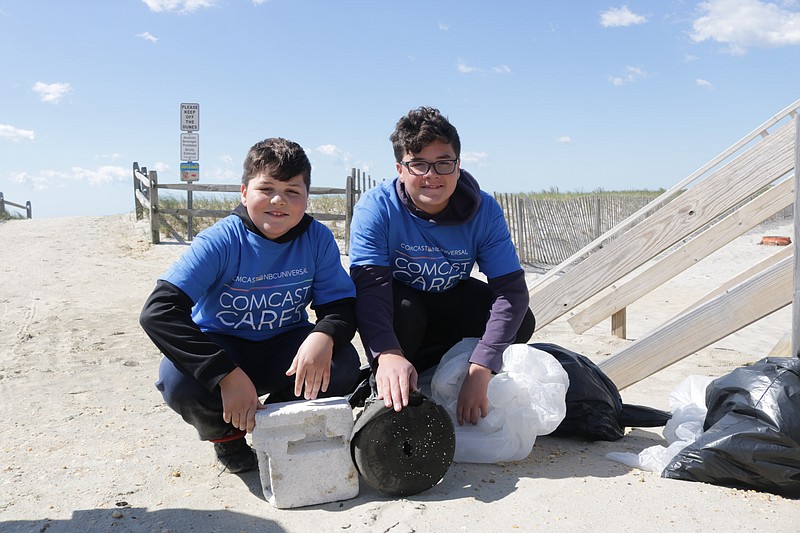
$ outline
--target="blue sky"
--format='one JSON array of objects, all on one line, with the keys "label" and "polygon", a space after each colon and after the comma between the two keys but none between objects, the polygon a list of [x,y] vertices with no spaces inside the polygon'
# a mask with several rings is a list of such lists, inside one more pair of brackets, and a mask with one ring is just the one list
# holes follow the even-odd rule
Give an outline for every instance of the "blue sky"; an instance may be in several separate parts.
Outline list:
[{"label": "blue sky", "polygon": [[379,179],[394,177],[394,160],[388,139],[398,118],[419,105],[437,106],[458,128],[462,142],[462,166],[473,173],[486,191],[515,192],[548,190],[579,191],[669,188],[800,97],[800,0],[629,1],[622,3],[603,1],[373,0],[0,0],[0,190],[12,203],[32,202],[34,217],[113,214],[133,211],[132,162],[158,171],[161,182],[179,182],[181,102],[200,104],[199,154],[200,183],[239,183],[242,158],[253,143],[270,136],[283,136],[304,145],[313,164],[313,185],[342,186],[350,167],[360,168]]}]

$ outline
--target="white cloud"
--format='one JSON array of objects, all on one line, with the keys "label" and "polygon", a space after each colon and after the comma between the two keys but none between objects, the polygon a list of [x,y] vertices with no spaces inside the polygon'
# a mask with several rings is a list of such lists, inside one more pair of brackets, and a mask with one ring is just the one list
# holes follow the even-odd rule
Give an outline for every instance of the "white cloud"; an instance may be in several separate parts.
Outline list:
[{"label": "white cloud", "polygon": [[59,103],[64,96],[71,91],[71,85],[68,83],[55,83],[49,84],[42,82],[36,82],[32,88],[35,92],[39,93],[41,101],[55,104]]},{"label": "white cloud", "polygon": [[[326,145],[321,145],[311,151],[330,159],[325,160],[326,164],[332,164],[347,167],[353,166],[353,159],[352,154],[332,144],[324,144]],[[312,160],[312,168],[316,162]]]},{"label": "white cloud", "polygon": [[34,175],[25,172],[13,173],[10,176],[11,181],[17,183],[30,185],[35,190],[40,191],[50,189],[49,184],[54,178],[60,180],[61,176],[56,177],[54,171],[42,171],[44,172]]},{"label": "white cloud", "polygon": [[117,181],[121,182],[131,179],[131,170],[127,168],[118,166],[112,166],[108,165],[99,167],[93,170],[80,167],[72,167],[70,177],[75,180],[88,182],[91,185],[96,185],[105,184]]},{"label": "white cloud", "polygon": [[334,145],[330,144],[325,144],[327,145],[322,145],[316,148],[315,151],[323,155],[333,156],[337,156],[342,154],[342,152],[339,148]]},{"label": "white cloud", "polygon": [[624,27],[646,23],[648,18],[634,13],[625,5],[618,8],[611,8],[601,13],[600,18],[600,25],[604,27]]},{"label": "white cloud", "polygon": [[712,83],[706,80],[697,78],[695,81],[696,85],[699,87],[707,89],[712,90],[715,88]]},{"label": "white cloud", "polygon": [[201,172],[201,178],[213,183],[241,183],[242,173],[231,169],[232,168],[216,165],[208,169]]},{"label": "white cloud", "polygon": [[711,40],[727,45],[727,51],[735,55],[743,55],[749,47],[776,47],[800,44],[800,12],[783,8],[776,4],[755,0],[712,0],[699,3],[698,10],[701,14],[693,23],[693,29],[690,35],[695,42]]},{"label": "white cloud", "polygon": [[128,182],[131,178],[131,168],[116,166],[100,166],[94,170],[81,167],[74,167],[67,171],[44,170],[34,174],[23,172],[10,175],[11,179],[17,183],[28,184],[36,190],[45,190],[63,185],[66,180],[83,181],[93,186],[102,185],[114,182]]},{"label": "white cloud", "polygon": [[220,160],[225,163],[228,164],[233,164],[234,162],[234,160],[232,156],[225,154],[227,155],[224,155],[220,156]]},{"label": "white cloud", "polygon": [[484,166],[489,158],[489,154],[484,151],[479,152],[461,152],[460,158],[462,163],[473,164],[477,166]]},{"label": "white cloud", "polygon": [[620,77],[609,76],[609,81],[615,86],[621,86],[632,83],[641,79],[644,79],[648,77],[647,73],[642,68],[638,67],[627,66],[625,75]]},{"label": "white cloud", "polygon": [[687,54],[686,56],[685,54],[684,61],[687,63],[693,62],[698,60],[699,58],[696,56],[689,54]]},{"label": "white cloud", "polygon": [[[475,73],[484,74],[488,73],[485,69],[475,66],[469,65],[460,59],[457,64],[458,71],[463,74],[473,74]],[[499,65],[491,67],[488,72],[495,74],[510,74],[512,71],[510,67],[506,65]]]},{"label": "white cloud", "polygon": [[443,31],[446,31],[450,29],[450,27],[449,25],[445,23],[439,22],[438,24],[438,28]]},{"label": "white cloud", "polygon": [[271,1],[269,0],[252,0],[253,5],[258,6],[265,3]]},{"label": "white cloud", "polygon": [[159,38],[154,36],[148,32],[146,31],[136,36],[140,37],[145,40],[150,42],[155,43],[159,40]]},{"label": "white cloud", "polygon": [[118,153],[113,153],[109,154],[102,154],[95,156],[95,159],[107,159],[112,161],[116,161],[122,158],[122,155]]},{"label": "white cloud", "polygon": [[567,144],[572,143],[572,141],[571,137],[567,135],[562,135],[564,136],[559,136],[555,141],[559,143],[563,143]]},{"label": "white cloud", "polygon": [[16,142],[20,140],[25,139],[33,141],[35,137],[33,130],[26,130],[14,127],[10,125],[0,124],[0,138],[10,140]]},{"label": "white cloud", "polygon": [[466,64],[463,60],[459,60],[457,64],[458,71],[465,74],[468,74],[481,71],[477,68]]},{"label": "white cloud", "polygon": [[162,12],[177,11],[183,13],[188,13],[203,8],[211,7],[215,5],[215,0],[142,0],[152,12]]}]

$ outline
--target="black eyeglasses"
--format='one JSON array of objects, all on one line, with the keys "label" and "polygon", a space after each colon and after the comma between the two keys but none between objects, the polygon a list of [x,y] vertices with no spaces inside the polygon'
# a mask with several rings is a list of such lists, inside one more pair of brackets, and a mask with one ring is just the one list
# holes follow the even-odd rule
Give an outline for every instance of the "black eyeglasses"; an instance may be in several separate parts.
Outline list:
[{"label": "black eyeglasses", "polygon": [[454,172],[459,161],[459,159],[454,159],[452,160],[439,160],[433,163],[430,163],[426,161],[401,161],[400,164],[406,167],[411,175],[420,176],[427,174],[432,168],[436,174],[443,175],[447,175]]}]

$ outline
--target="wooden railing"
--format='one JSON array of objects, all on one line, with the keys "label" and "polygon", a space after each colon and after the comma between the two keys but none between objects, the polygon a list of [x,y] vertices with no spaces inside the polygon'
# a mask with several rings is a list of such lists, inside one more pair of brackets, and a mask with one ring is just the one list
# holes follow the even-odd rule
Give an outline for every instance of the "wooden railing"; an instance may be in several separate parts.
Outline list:
[{"label": "wooden railing", "polygon": [[[159,183],[157,172],[140,166],[134,161],[133,166],[133,183],[136,220],[144,219],[146,211],[150,222],[151,242],[157,245],[161,239],[161,228],[165,227],[177,240],[183,238],[161,215],[172,215],[178,217],[185,217],[187,222],[187,240],[192,240],[194,231],[193,224],[193,217],[204,217],[221,218],[230,214],[231,209],[193,209],[191,200],[193,192],[240,193],[240,184]],[[309,195],[345,195],[344,213],[308,213],[316,219],[322,221],[344,221],[344,254],[349,254],[349,231],[354,206],[363,191],[376,183],[371,177],[357,169],[351,169],[351,174],[346,177],[346,184],[344,188],[319,187],[311,187]],[[162,190],[187,191],[187,208],[169,208],[159,205],[159,193]]]},{"label": "wooden railing", "polygon": [[32,219],[32,211],[31,202],[27,201],[25,205],[21,205],[4,199],[3,193],[0,191],[0,214],[6,213],[6,205],[11,205],[11,206],[26,210],[26,219]]}]

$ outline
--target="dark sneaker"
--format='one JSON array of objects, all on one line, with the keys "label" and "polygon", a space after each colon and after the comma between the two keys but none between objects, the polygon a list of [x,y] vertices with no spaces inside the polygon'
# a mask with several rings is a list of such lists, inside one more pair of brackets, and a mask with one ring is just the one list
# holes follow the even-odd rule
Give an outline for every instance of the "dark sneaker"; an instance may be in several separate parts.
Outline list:
[{"label": "dark sneaker", "polygon": [[255,452],[246,442],[245,437],[225,442],[214,443],[214,448],[219,463],[227,470],[231,473],[240,473],[249,471],[258,467],[257,457]]}]

